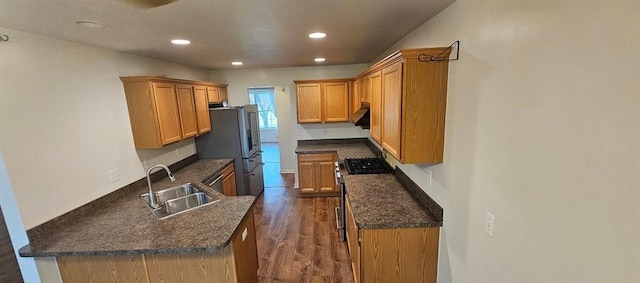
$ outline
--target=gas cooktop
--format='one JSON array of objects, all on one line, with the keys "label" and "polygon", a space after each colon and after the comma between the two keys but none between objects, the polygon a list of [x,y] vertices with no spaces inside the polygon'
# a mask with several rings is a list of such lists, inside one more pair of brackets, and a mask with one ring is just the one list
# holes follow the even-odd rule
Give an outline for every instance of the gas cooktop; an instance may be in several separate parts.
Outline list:
[{"label": "gas cooktop", "polygon": [[392,170],[388,164],[381,158],[345,158],[344,161],[347,171],[350,175],[361,174],[371,174],[392,173]]}]

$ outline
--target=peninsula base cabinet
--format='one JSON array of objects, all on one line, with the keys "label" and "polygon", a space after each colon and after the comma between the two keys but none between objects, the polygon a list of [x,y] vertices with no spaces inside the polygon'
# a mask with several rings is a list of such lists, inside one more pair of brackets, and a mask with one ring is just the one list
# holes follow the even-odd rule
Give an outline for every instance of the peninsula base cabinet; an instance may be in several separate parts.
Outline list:
[{"label": "peninsula base cabinet", "polygon": [[439,234],[440,227],[403,228],[381,229],[361,229],[357,227],[351,208],[347,199],[347,241],[352,264],[355,282],[360,283],[378,282],[393,283],[413,282],[436,283],[437,275]]},{"label": "peninsula base cabinet", "polygon": [[300,197],[314,197],[339,196],[339,190],[336,183],[335,163],[337,160],[337,153],[301,153],[297,155],[298,166]]},{"label": "peninsula base cabinet", "polygon": [[65,256],[56,258],[63,283],[85,282],[132,282],[136,283],[177,282],[250,283],[257,282],[258,263],[254,222],[252,209],[250,210],[232,239],[230,244],[218,251],[205,253],[179,254],[150,254],[118,256]]}]

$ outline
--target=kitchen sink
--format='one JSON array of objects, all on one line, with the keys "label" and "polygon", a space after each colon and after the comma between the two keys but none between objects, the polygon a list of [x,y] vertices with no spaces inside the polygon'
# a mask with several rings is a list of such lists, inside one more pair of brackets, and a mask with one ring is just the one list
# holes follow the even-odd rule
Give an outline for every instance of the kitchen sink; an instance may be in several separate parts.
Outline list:
[{"label": "kitchen sink", "polygon": [[195,209],[199,207],[217,202],[221,199],[214,199],[189,183],[154,192],[157,198],[159,206],[158,208],[152,208],[149,204],[149,200],[148,193],[141,195],[140,197],[143,202],[149,206],[155,216],[162,219]]}]

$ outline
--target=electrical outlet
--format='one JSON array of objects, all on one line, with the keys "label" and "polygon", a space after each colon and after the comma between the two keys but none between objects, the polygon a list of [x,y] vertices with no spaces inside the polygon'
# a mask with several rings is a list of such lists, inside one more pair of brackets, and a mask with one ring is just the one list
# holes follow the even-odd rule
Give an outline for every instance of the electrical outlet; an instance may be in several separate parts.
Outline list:
[{"label": "electrical outlet", "polygon": [[121,179],[120,178],[118,168],[114,168],[114,169],[109,170],[109,173],[110,179],[112,183],[117,181]]},{"label": "electrical outlet", "polygon": [[491,212],[487,211],[486,212],[485,222],[484,229],[486,234],[491,238],[495,237],[494,236],[495,221],[495,217]]},{"label": "electrical outlet", "polygon": [[180,156],[180,150],[178,147],[176,150],[176,156]]},{"label": "electrical outlet", "polygon": [[428,180],[428,186],[432,186],[432,173],[429,169],[427,172]]}]

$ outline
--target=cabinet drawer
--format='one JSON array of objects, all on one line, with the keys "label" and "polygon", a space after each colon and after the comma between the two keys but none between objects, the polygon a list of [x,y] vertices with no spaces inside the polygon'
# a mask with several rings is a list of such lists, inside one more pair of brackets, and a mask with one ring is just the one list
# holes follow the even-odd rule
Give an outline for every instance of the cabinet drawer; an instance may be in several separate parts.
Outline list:
[{"label": "cabinet drawer", "polygon": [[298,154],[298,160],[304,162],[315,162],[332,161],[336,160],[336,156],[335,158],[336,153],[316,153],[312,154]]}]

